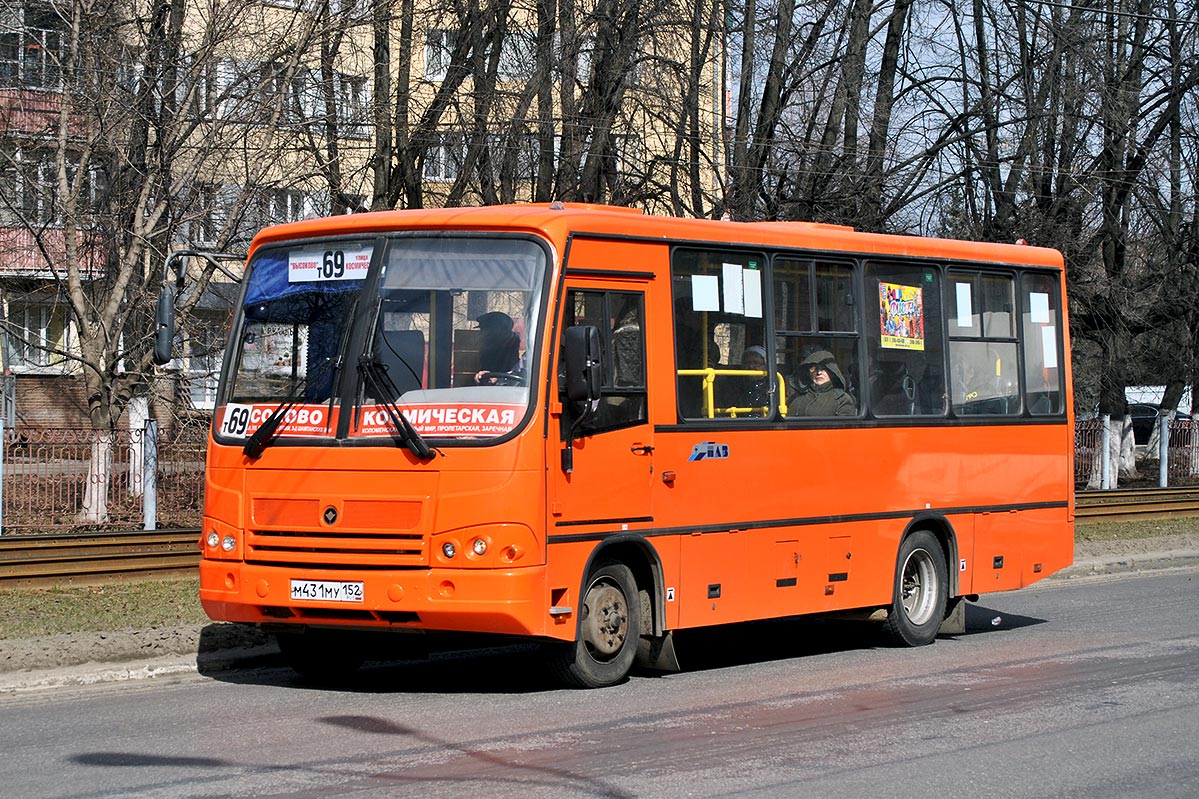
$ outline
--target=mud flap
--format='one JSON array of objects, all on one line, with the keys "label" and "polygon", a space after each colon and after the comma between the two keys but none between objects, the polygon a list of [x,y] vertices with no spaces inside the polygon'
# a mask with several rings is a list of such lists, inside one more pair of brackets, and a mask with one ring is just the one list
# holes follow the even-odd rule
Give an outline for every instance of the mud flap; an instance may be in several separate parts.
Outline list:
[{"label": "mud flap", "polygon": [[642,635],[639,640],[637,654],[634,662],[637,667],[649,670],[671,672],[681,671],[673,643],[673,631],[668,631],[660,636],[652,636]]},{"label": "mud flap", "polygon": [[956,597],[949,600],[944,619],[939,630],[939,635],[961,635],[966,633],[966,602],[965,597]]}]

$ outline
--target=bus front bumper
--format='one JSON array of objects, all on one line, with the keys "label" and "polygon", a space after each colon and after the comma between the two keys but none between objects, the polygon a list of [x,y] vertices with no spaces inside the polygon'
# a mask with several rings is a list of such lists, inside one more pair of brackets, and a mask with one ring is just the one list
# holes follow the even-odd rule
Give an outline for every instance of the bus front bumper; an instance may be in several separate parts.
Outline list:
[{"label": "bus front bumper", "polygon": [[545,566],[503,569],[423,569],[417,570],[348,572],[266,566],[205,559],[200,564],[200,597],[203,608],[212,620],[262,624],[290,624],[369,628],[399,628],[436,631],[479,632],[571,639],[575,628],[560,616],[550,617]]}]

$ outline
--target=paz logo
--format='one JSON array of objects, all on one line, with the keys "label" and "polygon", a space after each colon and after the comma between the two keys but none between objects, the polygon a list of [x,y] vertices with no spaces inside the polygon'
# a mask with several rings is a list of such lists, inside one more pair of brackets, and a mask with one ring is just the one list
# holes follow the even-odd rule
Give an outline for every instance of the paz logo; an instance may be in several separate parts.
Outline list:
[{"label": "paz logo", "polygon": [[692,451],[689,461],[696,461],[708,459],[724,459],[729,457],[729,445],[713,442],[702,442],[694,445]]}]

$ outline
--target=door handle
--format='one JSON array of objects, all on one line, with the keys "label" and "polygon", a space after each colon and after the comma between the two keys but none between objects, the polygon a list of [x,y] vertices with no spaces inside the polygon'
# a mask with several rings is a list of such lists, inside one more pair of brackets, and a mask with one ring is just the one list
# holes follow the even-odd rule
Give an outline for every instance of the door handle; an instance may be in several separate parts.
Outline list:
[{"label": "door handle", "polygon": [[630,451],[635,454],[648,454],[653,452],[655,448],[651,445],[635,444],[631,446]]}]

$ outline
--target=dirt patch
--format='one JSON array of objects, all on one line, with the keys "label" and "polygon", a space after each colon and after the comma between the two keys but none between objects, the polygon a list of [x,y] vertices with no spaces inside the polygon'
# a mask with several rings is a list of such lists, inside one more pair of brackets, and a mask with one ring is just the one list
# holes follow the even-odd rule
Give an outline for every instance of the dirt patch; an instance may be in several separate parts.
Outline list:
[{"label": "dirt patch", "polygon": [[120,663],[151,660],[171,656],[191,656],[201,661],[214,653],[233,650],[258,648],[268,645],[269,637],[252,627],[230,624],[209,624],[169,628],[97,632],[76,632],[31,639],[0,640],[0,672],[31,671],[59,668],[87,663]]},{"label": "dirt patch", "polygon": [[1199,532],[1174,534],[1167,536],[1109,540],[1075,542],[1075,563],[1090,559],[1118,556],[1143,555],[1149,553],[1173,551],[1199,551]]}]

